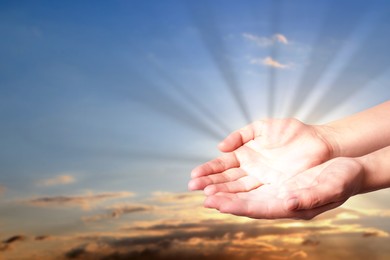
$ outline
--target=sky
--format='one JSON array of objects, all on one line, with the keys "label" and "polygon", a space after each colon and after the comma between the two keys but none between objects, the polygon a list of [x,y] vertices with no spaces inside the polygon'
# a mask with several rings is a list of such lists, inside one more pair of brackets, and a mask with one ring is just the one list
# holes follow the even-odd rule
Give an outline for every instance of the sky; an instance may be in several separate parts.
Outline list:
[{"label": "sky", "polygon": [[204,198],[201,192],[187,192],[187,184],[192,168],[219,155],[216,146],[227,134],[257,119],[295,117],[307,123],[321,124],[358,112],[390,99],[389,77],[390,59],[390,1],[265,0],[261,1],[206,0],[190,1],[169,0],[163,1],[4,1],[0,3],[0,198],[0,258],[9,259],[295,259],[387,259],[389,255],[390,209],[388,204],[389,190],[354,197],[341,207],[323,214],[310,221],[286,220],[257,220],[221,214],[201,206]]}]

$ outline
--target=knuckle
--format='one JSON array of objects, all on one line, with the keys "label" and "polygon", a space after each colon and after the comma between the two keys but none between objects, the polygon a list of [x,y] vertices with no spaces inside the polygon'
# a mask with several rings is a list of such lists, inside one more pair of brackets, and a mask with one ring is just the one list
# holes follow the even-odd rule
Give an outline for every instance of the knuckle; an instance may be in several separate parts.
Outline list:
[{"label": "knuckle", "polygon": [[335,200],[339,200],[344,198],[346,195],[347,188],[348,188],[346,184],[341,184],[343,185],[337,185],[337,186],[333,188],[333,192]]},{"label": "knuckle", "polygon": [[306,198],[308,202],[307,205],[309,206],[306,208],[310,209],[315,208],[321,205],[321,200],[318,195],[318,194],[309,193]]},{"label": "knuckle", "polygon": [[221,158],[217,158],[214,160],[215,166],[216,164],[215,170],[224,169],[225,164],[224,163],[223,159]]}]

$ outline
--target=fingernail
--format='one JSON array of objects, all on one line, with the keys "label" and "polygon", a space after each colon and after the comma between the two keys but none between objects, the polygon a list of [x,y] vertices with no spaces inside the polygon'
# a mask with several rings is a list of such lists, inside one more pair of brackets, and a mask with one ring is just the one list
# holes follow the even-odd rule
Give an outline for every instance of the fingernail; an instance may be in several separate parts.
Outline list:
[{"label": "fingernail", "polygon": [[299,202],[297,198],[291,198],[293,199],[289,199],[287,202],[287,209],[290,210],[296,210],[298,207],[299,206]]}]

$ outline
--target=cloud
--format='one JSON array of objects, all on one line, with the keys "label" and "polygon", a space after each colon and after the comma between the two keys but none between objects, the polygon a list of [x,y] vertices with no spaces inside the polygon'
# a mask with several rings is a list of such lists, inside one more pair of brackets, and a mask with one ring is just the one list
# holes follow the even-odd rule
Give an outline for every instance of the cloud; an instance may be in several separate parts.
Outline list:
[{"label": "cloud", "polygon": [[75,246],[73,250],[67,251],[66,254],[70,252],[82,252],[84,259],[249,259],[257,256],[263,259],[271,259],[271,256],[283,255],[284,256],[289,256],[299,251],[297,250],[274,246],[264,242],[258,242],[249,244],[241,243],[237,239],[229,237],[199,237],[198,234],[192,234],[188,231],[185,236],[182,232],[171,231],[176,234],[161,236],[155,236],[149,235],[145,236],[139,235],[131,237],[97,237],[91,238],[91,241],[95,241],[97,250],[85,250],[85,246]]},{"label": "cloud", "polygon": [[104,201],[109,200],[129,197],[133,197],[135,193],[127,192],[113,192],[109,193],[105,193],[88,195],[72,196],[61,196],[47,197],[43,197],[32,199],[27,201],[28,204],[34,206],[47,207],[70,206],[76,206],[80,207],[84,209],[89,209],[93,206]]},{"label": "cloud", "polygon": [[[319,217],[308,222],[288,220],[278,220],[270,221],[242,218],[216,213],[215,211],[196,207],[196,204],[201,204],[203,195],[199,193],[154,192],[150,198],[145,198],[136,204],[128,203],[118,203],[105,207],[100,215],[93,215],[82,219],[87,222],[93,221],[93,230],[89,228],[72,235],[58,237],[42,236],[42,240],[37,236],[20,246],[20,255],[23,255],[22,246],[32,247],[34,242],[37,248],[51,248],[53,254],[49,257],[38,257],[46,253],[42,251],[36,252],[38,259],[192,259],[232,259],[236,260],[257,259],[315,259],[319,257],[326,259],[331,259],[341,255],[345,255],[345,248],[341,248],[331,254],[326,251],[335,244],[348,243],[347,258],[355,259],[360,256],[362,250],[372,247],[374,242],[380,244],[380,248],[387,248],[389,239],[384,229],[374,228],[368,224],[364,225],[359,224],[365,215],[355,210],[340,208],[323,214]],[[102,193],[94,195],[72,197],[73,199],[83,197],[89,200],[94,196],[112,193]],[[113,221],[126,214],[132,215],[127,219],[120,222]],[[109,222],[98,222],[105,219],[113,219]],[[375,256],[381,255],[384,251],[378,251]],[[15,249],[4,254],[16,253]],[[371,218],[379,218],[374,213]],[[381,217],[383,222],[389,218]],[[357,247],[359,252],[352,250]]]},{"label": "cloud", "polygon": [[18,241],[22,241],[26,239],[26,237],[22,235],[16,235],[14,236],[13,236],[3,241],[4,244],[10,244],[14,243]]},{"label": "cloud", "polygon": [[281,34],[276,34],[273,36],[273,40],[274,39],[279,42],[285,44],[289,44],[288,40],[287,40],[286,36],[285,36]]},{"label": "cloud", "polygon": [[40,236],[35,236],[34,240],[35,239],[37,241],[42,241],[47,240],[51,238],[51,236],[47,235],[38,235]]},{"label": "cloud", "polygon": [[278,42],[286,45],[289,44],[287,37],[282,34],[276,34],[271,37],[263,37],[248,33],[243,33],[242,36],[247,40],[253,42],[260,47],[267,47],[272,45]]},{"label": "cloud", "polygon": [[[345,219],[352,221],[359,220],[355,217],[361,213],[339,208],[309,222],[281,220],[273,221],[251,220],[233,217],[225,219],[202,218],[193,213],[193,219],[179,219],[175,213],[171,214],[171,219],[163,220],[150,220],[142,222],[135,222],[126,227],[121,228],[118,235],[102,234],[83,237],[84,241],[96,243],[98,248],[106,248],[102,250],[88,250],[83,252],[83,258],[90,259],[98,258],[109,259],[219,259],[311,259],[321,255],[321,251],[328,250],[329,246],[318,241],[327,240],[332,242],[332,238],[361,241],[362,234],[367,233],[366,237],[375,236],[383,231],[375,229],[357,226],[356,223],[339,225],[332,223]],[[198,196],[191,197],[184,194],[166,193],[158,193],[153,195],[157,202],[163,201],[169,208],[171,201],[177,201],[181,204],[180,199],[189,202]],[[351,251],[349,255],[353,258],[360,255]],[[197,210],[185,208],[185,211],[195,212]],[[344,254],[340,251],[334,255]],[[381,240],[387,237],[380,237]],[[315,234],[315,239],[311,238]]]},{"label": "cloud", "polygon": [[23,235],[16,235],[11,237],[10,237],[2,242],[0,245],[0,252],[2,251],[6,251],[12,249],[12,245],[18,242],[26,240],[26,237]]},{"label": "cloud", "polygon": [[145,212],[149,212],[151,211],[155,208],[149,205],[131,204],[117,204],[119,205],[114,205],[110,207],[107,209],[107,213],[84,217],[82,219],[83,221],[88,222],[93,222],[108,219],[118,218],[122,216],[122,215],[138,213]]},{"label": "cloud", "polygon": [[368,238],[369,237],[388,237],[388,233],[386,232],[381,231],[377,230],[373,231],[367,231],[363,232],[362,237]]},{"label": "cloud", "polygon": [[304,259],[308,257],[307,253],[301,250],[302,251],[295,252],[292,254],[290,259]]},{"label": "cloud", "polygon": [[250,62],[252,64],[257,64],[271,67],[279,69],[286,69],[290,67],[290,65],[283,64],[275,60],[270,57],[267,57],[263,59],[251,59]]},{"label": "cloud", "polygon": [[320,241],[316,240],[308,239],[306,239],[302,241],[301,245],[306,246],[318,246],[320,243]]},{"label": "cloud", "polygon": [[0,195],[4,194],[6,191],[6,187],[0,184]]},{"label": "cloud", "polygon": [[65,257],[71,259],[76,259],[80,257],[86,253],[86,251],[85,246],[81,246],[74,248],[65,253]]},{"label": "cloud", "polygon": [[77,180],[71,175],[61,175],[53,178],[51,178],[39,181],[38,184],[40,186],[49,186],[64,185],[72,183],[73,183]]},{"label": "cloud", "polygon": [[170,203],[179,204],[184,203],[182,204],[193,203],[199,203],[203,201],[204,200],[204,196],[202,192],[185,192],[181,193],[165,192],[158,191],[153,193],[152,196],[151,200],[155,202],[164,203]]},{"label": "cloud", "polygon": [[[329,244],[322,245],[318,239],[322,239],[330,241],[335,238],[345,241],[356,240],[360,247],[366,245],[361,238],[360,230],[354,231],[352,226],[344,227],[332,225],[329,219],[325,220],[307,222],[247,220],[242,222],[235,220],[226,220],[204,219],[203,220],[183,221],[176,220],[164,221],[148,221],[149,225],[143,225],[135,224],[131,227],[125,228],[117,235],[106,235],[102,234],[95,236],[84,237],[84,243],[96,244],[93,246],[77,246],[65,253],[74,252],[82,254],[82,259],[234,259],[238,260],[251,259],[315,259],[321,256],[323,252],[329,251]],[[333,251],[333,256],[345,255],[345,247]],[[355,258],[362,254],[348,249],[348,256]],[[312,234],[316,234],[316,239],[309,238]],[[382,240],[381,243],[387,244],[387,240]]]}]

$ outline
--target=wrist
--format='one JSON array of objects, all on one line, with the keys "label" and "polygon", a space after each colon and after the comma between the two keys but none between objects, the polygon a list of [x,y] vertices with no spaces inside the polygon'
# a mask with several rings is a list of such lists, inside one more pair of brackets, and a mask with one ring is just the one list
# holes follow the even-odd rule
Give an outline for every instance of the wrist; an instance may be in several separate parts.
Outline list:
[{"label": "wrist", "polygon": [[382,149],[366,155],[355,158],[362,164],[364,177],[362,188],[360,193],[364,193],[378,190],[390,187],[390,171],[389,173],[390,166],[390,162],[388,159],[390,156],[390,146]]},{"label": "wrist", "polygon": [[375,184],[373,182],[371,174],[371,162],[370,155],[364,155],[366,156],[357,157],[353,159],[358,162],[361,165],[362,175],[363,176],[361,186],[357,194],[359,194],[366,193],[377,189],[374,188]]},{"label": "wrist", "polygon": [[313,129],[314,128],[317,135],[325,144],[328,148],[329,154],[329,159],[333,159],[342,156],[340,149],[340,143],[338,139],[338,134],[335,128],[329,125],[313,125]]}]

